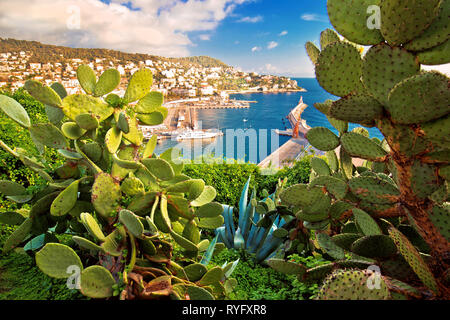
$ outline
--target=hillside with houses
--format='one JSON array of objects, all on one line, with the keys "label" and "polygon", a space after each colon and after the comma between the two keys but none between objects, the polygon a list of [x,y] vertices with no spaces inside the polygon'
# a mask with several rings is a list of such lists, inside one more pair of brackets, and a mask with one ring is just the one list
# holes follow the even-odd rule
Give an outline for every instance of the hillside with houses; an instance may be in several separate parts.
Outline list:
[{"label": "hillside with houses", "polygon": [[220,61],[206,56],[179,58],[168,58],[142,54],[131,54],[118,51],[102,49],[81,49],[41,44],[40,42],[0,38],[0,87],[7,87],[14,90],[23,86],[26,80],[33,79],[48,84],[59,82],[65,86],[70,94],[77,93],[79,89],[76,72],[79,65],[88,64],[95,70],[98,76],[107,69],[114,68],[118,70],[122,76],[122,82],[117,91],[124,91],[127,79],[136,71],[144,67],[151,69],[154,76],[153,89],[161,92],[168,98],[199,97],[217,95],[226,96],[231,92],[273,92],[301,90],[296,81],[289,78],[270,75],[243,72]]}]

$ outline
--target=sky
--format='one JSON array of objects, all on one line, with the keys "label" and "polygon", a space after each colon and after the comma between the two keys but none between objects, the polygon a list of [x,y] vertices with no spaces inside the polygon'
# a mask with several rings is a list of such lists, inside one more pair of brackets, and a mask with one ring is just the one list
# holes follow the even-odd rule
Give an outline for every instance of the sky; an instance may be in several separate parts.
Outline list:
[{"label": "sky", "polygon": [[[219,59],[228,64],[247,72],[282,75],[292,77],[314,77],[314,69],[305,52],[304,45],[308,40],[319,44],[320,31],[332,27],[327,16],[326,0],[128,0],[0,0],[0,37],[39,41],[43,43],[84,48],[105,48],[134,53],[143,53],[171,57],[206,55]],[[447,73],[450,68],[446,65],[440,69]]]}]

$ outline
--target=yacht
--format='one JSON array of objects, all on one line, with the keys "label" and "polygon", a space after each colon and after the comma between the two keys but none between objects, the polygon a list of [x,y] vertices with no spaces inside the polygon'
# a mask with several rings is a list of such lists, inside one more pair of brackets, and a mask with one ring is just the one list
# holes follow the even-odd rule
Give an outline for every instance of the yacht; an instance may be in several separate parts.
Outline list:
[{"label": "yacht", "polygon": [[176,140],[182,140],[203,139],[212,139],[223,134],[222,132],[218,131],[212,131],[192,130],[188,130],[179,134],[176,138]]}]

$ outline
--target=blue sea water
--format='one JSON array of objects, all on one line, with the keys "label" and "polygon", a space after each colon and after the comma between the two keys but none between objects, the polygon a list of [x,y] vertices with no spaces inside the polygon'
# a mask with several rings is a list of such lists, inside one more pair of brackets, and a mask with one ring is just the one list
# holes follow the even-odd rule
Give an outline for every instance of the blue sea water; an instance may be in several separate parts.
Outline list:
[{"label": "blue sea water", "polygon": [[[266,156],[289,140],[290,137],[278,136],[274,139],[271,138],[271,130],[278,129],[284,130],[286,128],[283,120],[298,103],[301,96],[308,106],[301,116],[311,128],[321,126],[328,128],[337,134],[337,130],[329,123],[325,115],[319,112],[312,104],[319,102],[323,102],[328,99],[339,99],[322,89],[315,78],[295,78],[299,86],[305,88],[308,92],[236,94],[230,97],[237,100],[257,101],[257,103],[252,103],[249,109],[221,109],[199,110],[198,117],[203,129],[218,128],[225,133],[230,129],[241,129],[249,134],[245,144],[245,151],[238,149],[238,144],[235,138],[234,148],[227,149],[231,140],[226,138],[227,134],[223,137],[217,138],[214,145],[204,142],[201,148],[197,147],[197,151],[192,151],[192,143],[166,140],[157,146],[156,152],[160,153],[171,147],[176,147],[186,150],[183,157],[193,159],[198,157],[206,148],[221,156],[257,163],[263,160]],[[377,128],[368,128],[371,137],[383,138]],[[251,132],[258,132],[257,140],[251,138]],[[262,130],[267,130],[267,137],[258,133]],[[350,129],[360,125],[350,124]]]}]

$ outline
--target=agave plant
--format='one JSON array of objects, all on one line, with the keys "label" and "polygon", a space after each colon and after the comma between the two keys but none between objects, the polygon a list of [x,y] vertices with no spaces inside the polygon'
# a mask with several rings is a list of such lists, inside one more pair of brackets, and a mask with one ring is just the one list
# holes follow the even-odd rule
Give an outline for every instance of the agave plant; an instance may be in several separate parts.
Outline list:
[{"label": "agave plant", "polygon": [[[96,298],[109,298],[120,295],[120,299],[211,299],[224,297],[233,284],[228,278],[232,265],[207,269],[205,265],[198,262],[201,252],[206,251],[205,263],[216,245],[200,239],[200,228],[214,229],[223,224],[222,206],[214,201],[217,191],[202,180],[192,179],[182,174],[183,164],[176,149],[171,149],[158,156],[153,153],[158,139],[155,135],[145,144],[138,123],[153,125],[161,124],[167,114],[161,93],[152,91],[152,72],[147,68],[133,73],[123,98],[111,93],[120,82],[120,74],[114,69],[106,70],[98,80],[93,70],[83,64],[76,72],[85,94],[68,95],[63,86],[57,83],[49,87],[32,80],[26,82],[25,89],[34,97],[45,105],[50,123],[31,124],[26,111],[17,101],[0,94],[0,110],[28,131],[37,148],[43,153],[48,148],[56,149],[66,162],[58,168],[53,168],[19,148],[12,148],[0,141],[2,147],[48,181],[41,189],[33,192],[14,182],[0,180],[0,191],[12,201],[28,205],[32,209],[0,213],[0,223],[19,226],[6,241],[3,248],[4,253],[22,245],[26,251],[35,251],[36,263],[43,273],[55,278],[69,278],[78,270],[77,285],[85,296]],[[56,234],[69,234],[73,244],[60,244]],[[174,256],[174,247],[181,248],[181,255]]]},{"label": "agave plant", "polygon": [[223,214],[225,224],[216,230],[219,242],[223,242],[227,248],[243,249],[250,253],[255,255],[255,260],[259,263],[275,255],[277,251],[281,247],[288,232],[283,227],[293,219],[292,214],[285,206],[278,205],[279,200],[278,196],[282,189],[283,184],[280,181],[276,191],[261,201],[256,201],[256,193],[255,189],[249,199],[248,195],[251,178],[251,175],[242,190],[239,203],[238,222],[237,228],[235,227],[233,218],[236,210],[233,206],[223,205]]}]

